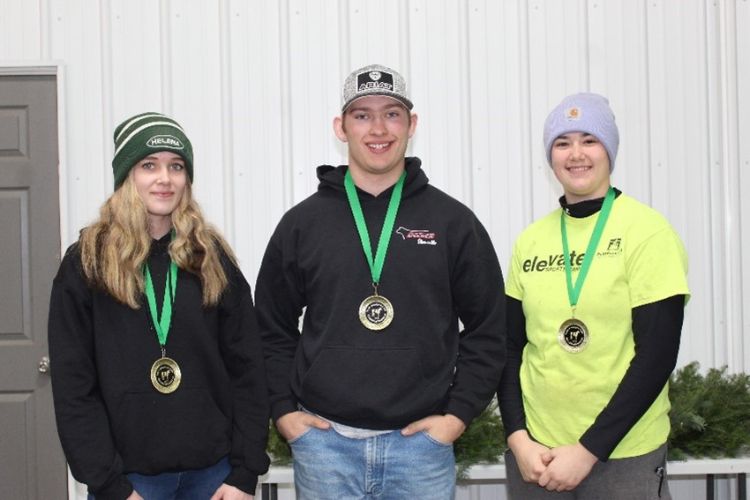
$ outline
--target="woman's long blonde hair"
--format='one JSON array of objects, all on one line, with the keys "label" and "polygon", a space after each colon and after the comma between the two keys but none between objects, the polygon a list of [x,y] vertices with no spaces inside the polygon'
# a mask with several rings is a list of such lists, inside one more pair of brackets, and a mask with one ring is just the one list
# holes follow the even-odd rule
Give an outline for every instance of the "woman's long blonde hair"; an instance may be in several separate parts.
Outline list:
[{"label": "woman's long blonde hair", "polygon": [[[99,220],[81,230],[79,241],[83,271],[90,283],[106,291],[119,301],[135,309],[139,309],[144,289],[143,266],[148,257],[152,240],[148,230],[148,214],[144,203],[138,193],[130,174],[124,182],[101,207]],[[236,266],[236,259],[230,247],[221,235],[205,221],[199,207],[192,197],[190,181],[187,183],[181,199],[171,216],[174,236],[169,246],[169,255],[178,267],[200,277],[202,285],[203,306],[216,305],[229,282],[221,262],[221,250]]]}]

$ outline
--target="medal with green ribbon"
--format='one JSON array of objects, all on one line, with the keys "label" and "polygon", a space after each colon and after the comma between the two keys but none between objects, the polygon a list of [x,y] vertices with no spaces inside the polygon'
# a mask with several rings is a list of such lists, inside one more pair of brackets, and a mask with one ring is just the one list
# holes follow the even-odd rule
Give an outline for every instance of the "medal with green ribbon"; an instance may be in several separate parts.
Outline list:
[{"label": "medal with green ribbon", "polygon": [[589,241],[584,258],[574,285],[572,278],[572,266],[568,243],[564,211],[561,212],[561,220],[560,224],[564,257],[567,290],[572,312],[571,318],[563,322],[558,331],[558,341],[565,350],[572,353],[579,353],[587,346],[589,339],[589,332],[584,322],[575,317],[575,311],[585,279],[593,261],[594,256],[612,207],[615,196],[614,188],[609,187]]},{"label": "medal with green ribbon", "polygon": [[402,173],[392,192],[374,258],[372,254],[372,245],[362,209],[350,171],[347,170],[344,183],[349,203],[367,262],[370,267],[374,294],[364,299],[359,308],[359,317],[362,324],[370,330],[379,331],[387,327],[392,321],[394,317],[394,309],[390,301],[378,293],[378,288],[386,254],[400,203],[406,172]]},{"label": "medal with green ribbon", "polygon": [[154,362],[151,368],[150,376],[152,384],[156,390],[164,394],[172,393],[179,387],[181,380],[181,371],[179,365],[172,359],[166,356],[165,348],[172,318],[172,307],[174,302],[177,283],[177,265],[171,261],[167,274],[161,312],[158,313],[154,288],[148,265],[144,265],[145,292],[151,316],[161,349],[161,357]]}]

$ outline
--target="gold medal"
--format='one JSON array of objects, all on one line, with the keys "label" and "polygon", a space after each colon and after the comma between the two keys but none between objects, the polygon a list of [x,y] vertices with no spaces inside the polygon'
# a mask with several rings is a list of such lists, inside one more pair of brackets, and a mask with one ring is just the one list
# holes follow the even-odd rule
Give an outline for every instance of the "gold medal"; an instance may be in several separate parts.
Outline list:
[{"label": "gold medal", "polygon": [[179,366],[173,359],[166,357],[161,357],[154,362],[151,368],[150,376],[152,384],[157,391],[164,394],[168,394],[173,392],[179,387],[181,380],[181,371]]},{"label": "gold medal", "polygon": [[572,254],[569,250],[565,216],[566,210],[561,210],[560,219],[561,241],[563,249],[567,293],[572,312],[572,317],[561,324],[558,331],[558,341],[562,348],[571,353],[578,353],[585,349],[589,340],[589,333],[585,323],[575,318],[575,311],[585,279],[592,263],[607,220],[613,205],[616,195],[614,188],[609,186],[586,249],[582,263],[578,258],[577,263],[580,267],[574,286],[573,281],[573,271]]},{"label": "gold medal", "polygon": [[578,353],[585,349],[589,340],[589,333],[585,324],[581,321],[575,318],[571,318],[562,323],[558,332],[558,341],[564,350],[573,353]]},{"label": "gold medal", "polygon": [[345,189],[360,240],[371,274],[374,294],[363,300],[359,308],[359,317],[362,324],[367,328],[374,331],[379,331],[385,328],[392,322],[394,315],[394,309],[390,301],[378,293],[378,287],[380,280],[400,201],[403,187],[407,173],[403,171],[393,189],[391,195],[374,257],[372,253],[372,245],[362,209],[351,174],[351,170],[347,170],[345,177]]},{"label": "gold medal", "polygon": [[359,308],[359,316],[360,320],[365,327],[371,330],[378,331],[384,329],[392,322],[394,315],[394,310],[390,300],[380,295],[376,294],[370,296],[363,300]]},{"label": "gold medal", "polygon": [[153,284],[148,266],[144,266],[145,291],[153,323],[161,349],[161,357],[152,364],[150,375],[151,383],[157,391],[164,394],[172,393],[179,387],[181,380],[181,371],[178,364],[171,358],[166,357],[165,347],[172,319],[172,310],[177,284],[177,265],[172,261],[167,274],[161,313],[158,312]]}]

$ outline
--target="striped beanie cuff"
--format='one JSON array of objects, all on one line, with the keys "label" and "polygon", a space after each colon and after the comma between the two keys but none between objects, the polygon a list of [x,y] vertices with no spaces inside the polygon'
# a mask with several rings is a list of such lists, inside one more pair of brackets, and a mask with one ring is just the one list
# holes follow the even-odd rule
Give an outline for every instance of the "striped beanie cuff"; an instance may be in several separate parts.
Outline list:
[{"label": "striped beanie cuff", "polygon": [[174,120],[160,113],[148,112],[131,117],[120,124],[114,131],[114,144],[115,150],[112,165],[114,176],[114,189],[120,188],[133,166],[139,161],[150,154],[163,151],[171,151],[181,156],[185,162],[185,165],[191,184],[193,180],[193,155],[192,146],[182,127]]}]

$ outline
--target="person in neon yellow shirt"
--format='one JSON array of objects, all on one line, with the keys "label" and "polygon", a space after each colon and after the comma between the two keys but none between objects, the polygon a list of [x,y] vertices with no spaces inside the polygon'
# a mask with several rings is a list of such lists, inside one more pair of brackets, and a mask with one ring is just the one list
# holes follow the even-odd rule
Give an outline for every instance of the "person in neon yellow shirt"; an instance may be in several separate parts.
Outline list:
[{"label": "person in neon yellow shirt", "polygon": [[505,460],[511,499],[670,499],[665,475],[666,443],[669,432],[668,379],[676,364],[685,304],[689,297],[686,252],[677,234],[662,215],[610,185],[619,143],[619,132],[607,99],[597,94],[581,93],[566,97],[550,114],[545,122],[544,141],[548,160],[564,192],[558,209],[532,224],[516,239],[506,289],[508,308],[508,360],[497,392],[509,447]]}]

